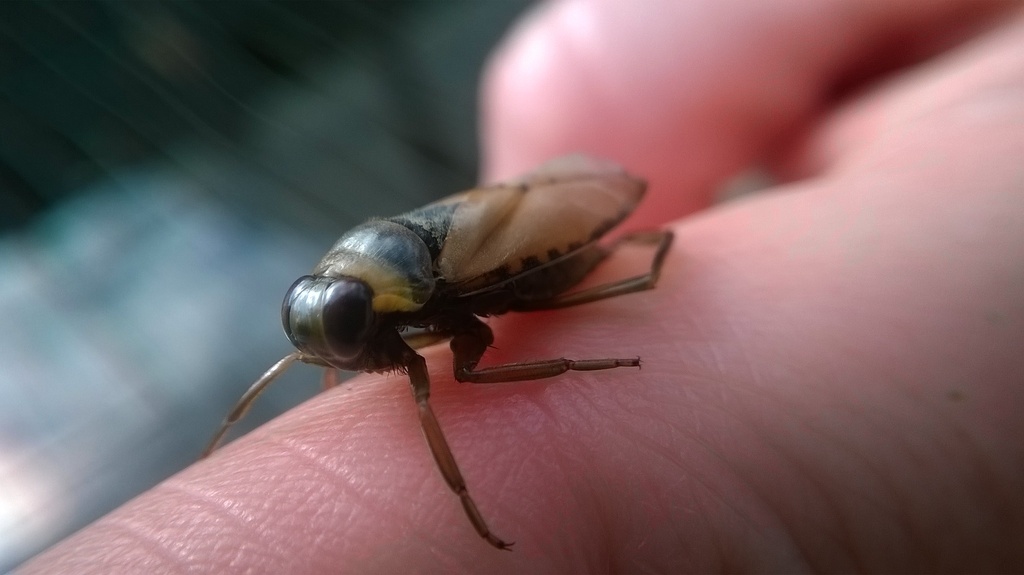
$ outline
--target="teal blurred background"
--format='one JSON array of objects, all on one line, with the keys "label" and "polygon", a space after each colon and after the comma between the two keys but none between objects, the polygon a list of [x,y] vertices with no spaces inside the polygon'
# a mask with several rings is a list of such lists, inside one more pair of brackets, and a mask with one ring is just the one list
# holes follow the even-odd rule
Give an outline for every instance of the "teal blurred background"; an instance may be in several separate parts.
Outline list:
[{"label": "teal blurred background", "polygon": [[[288,285],[314,265],[340,232],[371,215],[391,215],[476,183],[477,85],[485,58],[528,3],[511,0],[484,2],[468,0],[441,2],[0,2],[0,331],[0,571],[5,571],[193,461],[227,409],[250,382],[290,348],[279,327],[279,304]],[[320,373],[300,366],[256,405],[242,433],[316,393]]]}]

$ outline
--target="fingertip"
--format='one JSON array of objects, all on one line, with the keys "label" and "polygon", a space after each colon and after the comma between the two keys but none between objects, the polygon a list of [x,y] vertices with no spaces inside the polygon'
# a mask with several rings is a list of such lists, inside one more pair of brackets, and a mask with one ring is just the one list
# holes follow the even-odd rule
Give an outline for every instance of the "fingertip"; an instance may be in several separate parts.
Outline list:
[{"label": "fingertip", "polygon": [[657,225],[710,205],[723,183],[751,167],[778,162],[837,105],[836,97],[874,80],[865,71],[877,76],[918,61],[946,45],[938,40],[999,8],[998,4],[971,1],[938,3],[777,3],[765,5],[746,2],[602,2],[579,0],[556,0],[537,6],[517,25],[489,62],[482,85],[482,138],[485,180],[504,179],[564,153],[581,152],[612,159],[650,182],[649,195],[625,228]]},{"label": "fingertip", "polygon": [[539,5],[516,26],[489,62],[482,86],[482,142],[484,149],[484,179],[498,180],[510,177],[557,155],[580,152],[611,159],[650,182],[650,193],[626,228],[656,225],[708,205],[713,197],[715,183],[741,166],[743,152],[723,143],[736,130],[722,130],[723,122],[744,131],[751,129],[736,118],[715,111],[742,97],[731,86],[729,66],[717,66],[714,60],[737,61],[721,52],[728,43],[709,37],[708,22],[724,18],[701,6],[663,4],[644,6],[620,3],[562,0]]},{"label": "fingertip", "polygon": [[[562,90],[564,80],[571,84],[574,78],[566,78],[564,73],[574,70],[571,66],[565,69],[561,55],[567,41],[554,31],[562,4],[542,3],[531,8],[514,27],[492,56],[487,66],[482,84],[482,132],[485,151],[482,171],[486,180],[501,180],[511,178],[523,171],[552,157],[577,150],[569,150],[556,134],[562,127],[559,111],[566,107],[572,95]],[[551,137],[544,138],[545,131]]]}]

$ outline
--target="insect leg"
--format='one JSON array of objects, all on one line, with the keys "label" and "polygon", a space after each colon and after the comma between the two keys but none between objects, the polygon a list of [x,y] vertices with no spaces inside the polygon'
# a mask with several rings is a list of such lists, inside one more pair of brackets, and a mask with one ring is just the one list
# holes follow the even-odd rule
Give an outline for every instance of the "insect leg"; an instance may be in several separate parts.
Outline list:
[{"label": "insect leg", "polygon": [[674,237],[670,230],[637,232],[623,236],[607,249],[606,257],[625,243],[657,244],[656,250],[649,271],[643,275],[593,287],[579,291],[560,295],[547,299],[531,301],[523,300],[515,303],[511,309],[519,311],[530,311],[563,308],[583,304],[653,288],[657,282],[665,257]]},{"label": "insect leg", "polygon": [[463,331],[454,337],[451,343],[455,378],[461,382],[484,383],[492,383],[533,380],[557,376],[568,371],[588,371],[610,369],[618,367],[639,367],[640,361],[638,357],[621,359],[610,358],[578,360],[572,360],[564,358],[527,362],[511,363],[476,370],[476,366],[488,347],[493,341],[493,334],[488,326],[474,317],[472,323],[468,322]]},{"label": "insect leg", "polygon": [[327,391],[336,387],[341,383],[340,375],[338,369],[333,367],[326,367],[321,382],[322,391]]},{"label": "insect leg", "polygon": [[200,459],[208,457],[218,446],[231,426],[241,420],[255,401],[276,378],[289,368],[291,364],[303,357],[300,352],[293,352],[280,360],[272,366],[255,382],[250,386],[227,415],[214,435],[201,454]]},{"label": "insect leg", "polygon": [[506,543],[491,532],[469,493],[464,479],[429,403],[429,378],[424,358],[409,349],[405,357],[405,361],[413,392],[418,408],[422,430],[438,467],[448,485],[459,497],[466,514],[479,535],[496,548],[509,550],[513,543]]}]

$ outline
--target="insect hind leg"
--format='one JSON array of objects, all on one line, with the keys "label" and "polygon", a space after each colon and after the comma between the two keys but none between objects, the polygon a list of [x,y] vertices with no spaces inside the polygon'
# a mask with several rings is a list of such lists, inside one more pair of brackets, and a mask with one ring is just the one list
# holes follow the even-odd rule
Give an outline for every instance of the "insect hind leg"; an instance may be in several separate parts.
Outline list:
[{"label": "insect hind leg", "polygon": [[673,232],[666,230],[629,233],[621,237],[608,247],[604,257],[611,255],[616,250],[627,243],[656,244],[655,251],[651,266],[647,273],[630,278],[540,300],[519,300],[511,308],[517,311],[532,311],[565,308],[650,289],[656,285],[666,256],[674,237]]},{"label": "insect hind leg", "polygon": [[511,363],[480,369],[475,368],[488,347],[493,341],[493,334],[487,325],[474,318],[474,322],[452,339],[454,377],[460,382],[483,383],[495,383],[534,380],[552,377],[571,371],[589,371],[609,369],[620,367],[640,367],[639,357],[621,359],[611,358],[576,360],[561,358],[528,362]]}]

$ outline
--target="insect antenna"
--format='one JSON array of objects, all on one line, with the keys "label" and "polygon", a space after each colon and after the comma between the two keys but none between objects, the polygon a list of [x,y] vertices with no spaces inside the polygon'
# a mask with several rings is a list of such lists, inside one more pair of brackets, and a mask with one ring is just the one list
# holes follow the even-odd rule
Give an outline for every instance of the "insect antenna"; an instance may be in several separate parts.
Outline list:
[{"label": "insect antenna", "polygon": [[205,459],[217,448],[230,428],[244,417],[255,401],[275,379],[287,370],[296,360],[302,360],[303,356],[301,352],[296,351],[285,356],[268,369],[264,374],[249,387],[225,417],[217,431],[201,454],[200,459]]}]

